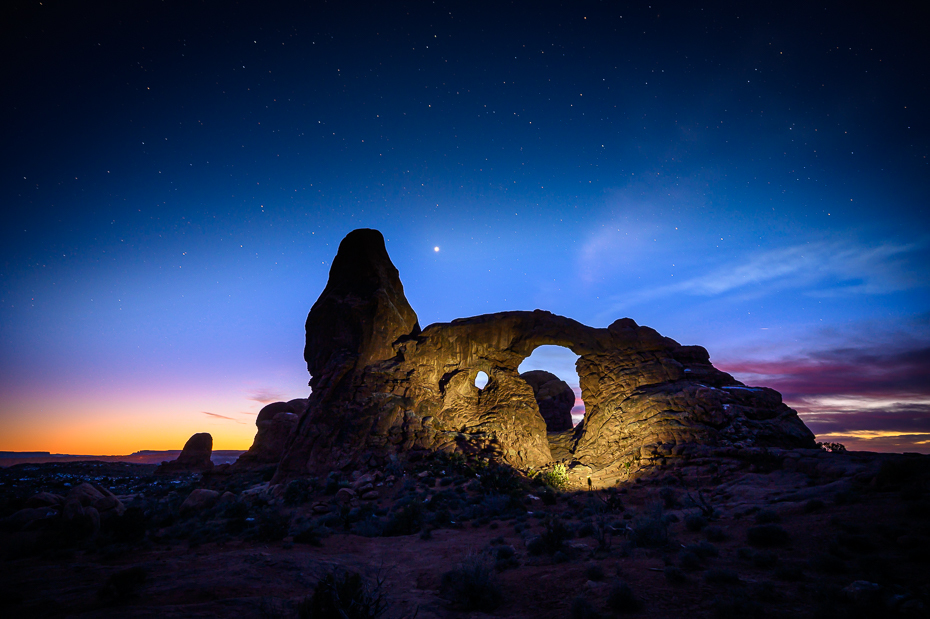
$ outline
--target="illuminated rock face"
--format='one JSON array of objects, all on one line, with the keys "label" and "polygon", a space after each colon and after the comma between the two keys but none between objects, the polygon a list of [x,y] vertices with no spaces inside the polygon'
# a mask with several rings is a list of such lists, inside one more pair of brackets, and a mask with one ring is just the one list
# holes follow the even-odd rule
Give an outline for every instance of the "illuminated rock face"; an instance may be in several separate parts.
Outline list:
[{"label": "illuminated rock face", "polygon": [[[586,414],[582,424],[558,437],[557,456],[565,460],[575,481],[590,478],[594,485],[612,484],[642,468],[686,456],[705,446],[814,447],[814,436],[771,388],[749,388],[711,365],[705,348],[681,345],[625,317],[600,330],[542,310],[498,313],[434,324],[420,330],[379,232],[363,230],[352,232],[340,246],[326,288],[308,316],[306,356],[313,389],[307,409],[278,468],[277,479],[359,465],[377,465],[392,454],[422,450],[487,454],[519,468],[546,466],[553,461],[547,430],[531,386],[518,374],[518,365],[540,345],[564,346],[580,356],[577,365]],[[482,390],[473,384],[479,370],[490,376]]]}]

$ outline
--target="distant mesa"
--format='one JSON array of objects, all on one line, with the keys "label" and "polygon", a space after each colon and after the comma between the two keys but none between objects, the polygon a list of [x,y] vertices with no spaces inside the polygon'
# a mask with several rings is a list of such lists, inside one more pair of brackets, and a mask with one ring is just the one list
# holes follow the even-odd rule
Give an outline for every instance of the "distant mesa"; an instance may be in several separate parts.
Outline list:
[{"label": "distant mesa", "polygon": [[[255,441],[232,469],[277,465],[272,484],[308,474],[325,474],[332,470],[384,466],[390,459],[432,452],[458,453],[492,458],[520,469],[548,467],[559,461],[567,467],[571,483],[602,487],[629,479],[649,469],[696,456],[766,447],[783,448],[815,448],[814,436],[775,390],[746,386],[713,366],[704,347],[683,345],[625,317],[604,328],[594,328],[542,310],[504,312],[434,324],[421,329],[379,231],[362,229],[353,231],[341,242],[325,288],[307,316],[305,354],[312,392],[307,400],[271,403],[259,412]],[[580,357],[576,363],[586,417],[573,429],[570,411],[576,398],[568,384],[547,372],[518,373],[519,364],[541,345],[563,346]],[[474,385],[479,371],[490,377],[483,390]]]},{"label": "distant mesa", "polygon": [[189,438],[178,458],[172,461],[163,462],[156,470],[155,474],[167,474],[185,472],[204,472],[213,469],[214,465],[211,459],[213,442],[212,435],[208,433],[196,433]]}]

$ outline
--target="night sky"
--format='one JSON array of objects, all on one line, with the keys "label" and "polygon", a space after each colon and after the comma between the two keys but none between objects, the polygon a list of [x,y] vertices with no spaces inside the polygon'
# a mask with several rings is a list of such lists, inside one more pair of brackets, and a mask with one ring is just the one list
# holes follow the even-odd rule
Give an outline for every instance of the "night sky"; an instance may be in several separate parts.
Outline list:
[{"label": "night sky", "polygon": [[[927,3],[781,2],[525,2],[239,3],[211,1],[74,2],[3,2],[0,179],[0,449],[122,455],[139,449],[179,449],[193,432],[210,431],[216,449],[247,449],[254,437],[254,417],[265,402],[306,396],[308,376],[302,356],[304,319],[325,284],[338,243],[353,228],[380,229],[421,325],[497,311],[546,309],[601,328],[625,315],[683,343],[705,345],[715,365],[749,384],[777,388],[819,437],[857,449],[930,452],[930,159]],[[540,364],[572,383],[572,356],[539,351]]]}]

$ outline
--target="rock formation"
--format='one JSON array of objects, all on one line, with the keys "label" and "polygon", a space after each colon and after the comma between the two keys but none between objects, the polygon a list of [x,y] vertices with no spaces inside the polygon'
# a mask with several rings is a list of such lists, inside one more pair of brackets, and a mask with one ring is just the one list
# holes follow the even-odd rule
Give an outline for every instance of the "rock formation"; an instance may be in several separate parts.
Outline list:
[{"label": "rock formation", "polygon": [[259,413],[256,419],[256,423],[258,430],[250,449],[239,457],[234,466],[234,470],[239,470],[256,466],[275,464],[280,461],[289,439],[296,428],[300,416],[306,411],[308,400],[304,399],[296,399],[288,402],[276,402],[266,405]]},{"label": "rock formation", "polygon": [[176,460],[163,462],[156,470],[156,474],[166,474],[182,472],[202,472],[211,470],[214,466],[211,459],[213,442],[212,436],[208,433],[195,433],[185,444],[181,453]]},{"label": "rock formation", "polygon": [[[328,283],[308,315],[305,355],[313,389],[308,405],[278,467],[275,480],[347,467],[380,464],[393,454],[430,450],[488,455],[519,468],[548,466],[553,463],[550,435],[575,484],[590,479],[594,486],[611,485],[649,467],[713,447],[814,447],[814,436],[773,389],[746,386],[713,367],[705,348],[683,345],[625,317],[604,328],[594,328],[541,310],[497,313],[430,325],[422,330],[404,294],[398,273],[387,254],[380,232],[357,229],[344,239],[333,262]],[[539,345],[562,345],[581,357],[577,363],[586,417],[575,429],[549,435],[532,387],[517,372],[519,364]],[[486,388],[479,390],[473,383],[479,370],[490,376]]]},{"label": "rock formation", "polygon": [[553,374],[543,370],[533,370],[521,374],[520,378],[529,384],[532,389],[540,412],[546,424],[547,432],[561,432],[573,429],[573,423],[571,411],[575,403],[575,393],[568,384]]}]

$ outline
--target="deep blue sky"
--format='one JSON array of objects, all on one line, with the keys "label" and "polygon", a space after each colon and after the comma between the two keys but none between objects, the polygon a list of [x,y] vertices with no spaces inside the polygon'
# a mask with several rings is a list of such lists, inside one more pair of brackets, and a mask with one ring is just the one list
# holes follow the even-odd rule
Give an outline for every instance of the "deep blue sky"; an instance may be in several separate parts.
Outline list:
[{"label": "deep blue sky", "polygon": [[2,10],[2,225],[0,278],[0,448],[103,453],[178,447],[194,431],[211,431],[217,448],[247,448],[261,403],[307,395],[302,321],[325,284],[329,263],[343,235],[356,227],[380,228],[421,324],[504,310],[542,308],[600,327],[626,315],[686,344],[704,344],[717,365],[747,382],[777,387],[822,438],[868,449],[930,451],[930,208],[927,10],[916,2],[853,9],[849,3],[500,2],[351,3],[75,2],[6,2]]}]

